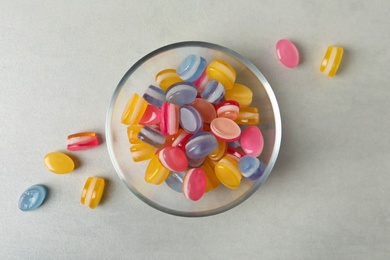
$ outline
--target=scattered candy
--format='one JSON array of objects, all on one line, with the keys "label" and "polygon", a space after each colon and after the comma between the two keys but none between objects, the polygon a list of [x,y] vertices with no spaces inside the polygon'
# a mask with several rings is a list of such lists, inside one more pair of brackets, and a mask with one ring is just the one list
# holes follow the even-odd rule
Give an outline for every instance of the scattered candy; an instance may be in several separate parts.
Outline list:
[{"label": "scattered candy", "polygon": [[207,75],[210,80],[214,79],[222,84],[226,90],[228,90],[232,88],[236,78],[236,72],[232,66],[230,64],[223,60],[216,58],[218,59],[215,59],[207,66],[206,71]]},{"label": "scattered candy", "polygon": [[294,44],[290,41],[285,39],[282,39],[277,42],[276,46],[276,50],[277,56],[280,62],[284,65],[289,68],[293,68],[297,66],[299,62],[299,54],[298,50]]},{"label": "scattered candy", "polygon": [[105,183],[104,179],[103,178],[93,177],[88,177],[83,188],[80,201],[83,205],[87,206],[92,209],[96,208],[99,204],[104,191]]},{"label": "scattered candy", "polygon": [[193,106],[189,105],[186,105],[180,108],[180,126],[186,131],[190,133],[194,134],[200,131],[203,127],[203,120],[201,115],[200,114]]},{"label": "scattered candy", "polygon": [[226,100],[233,100],[239,103],[239,107],[242,108],[247,107],[251,104],[253,95],[252,91],[246,86],[241,84],[234,84],[232,88],[231,89],[226,91],[225,96]]},{"label": "scattered candy", "polygon": [[156,148],[146,143],[142,142],[141,143],[135,144],[130,147],[130,151],[134,162],[137,162],[146,160],[150,159],[154,156],[156,149]]},{"label": "scattered candy", "polygon": [[183,182],[182,191],[185,197],[186,197],[191,200],[196,201],[200,199],[203,196],[206,191],[207,181],[204,171],[200,168],[191,168],[193,169],[188,170],[184,177]]},{"label": "scattered candy", "polygon": [[67,155],[63,153],[59,152],[52,152],[47,154],[46,154],[44,158],[44,163],[48,170],[54,173],[59,174],[65,174],[69,173],[73,171],[75,166],[74,161]]},{"label": "scattered candy", "polygon": [[144,113],[146,109],[148,104],[145,99],[144,99],[137,94],[135,93],[129,100],[124,111],[122,115],[121,122],[124,124],[130,125],[137,124],[140,120]]},{"label": "scattered candy", "polygon": [[218,138],[224,141],[231,142],[239,139],[241,135],[241,130],[239,126],[232,120],[227,118],[221,117],[222,118],[217,118],[212,121],[210,125],[211,130],[214,135]]},{"label": "scattered candy", "polygon": [[264,143],[263,135],[262,134],[260,130],[257,126],[248,126],[244,131],[241,137],[241,146],[245,153],[252,156],[256,157],[260,155],[263,149]]},{"label": "scattered candy", "polygon": [[191,82],[195,81],[196,80],[201,76],[205,69],[207,64],[205,59],[204,58],[197,55],[189,55],[181,62],[177,70],[177,73],[180,78],[186,81]]},{"label": "scattered candy", "polygon": [[165,101],[166,99],[164,90],[153,85],[150,85],[145,92],[143,96],[144,99],[150,104],[160,108]]},{"label": "scattered candy", "polygon": [[25,191],[23,193],[20,198],[19,203],[19,209],[23,211],[30,211],[36,209],[41,206],[44,201],[46,197],[47,192],[47,188],[43,185],[42,184],[38,184],[30,187]]},{"label": "scattered candy", "polygon": [[238,163],[238,167],[243,176],[251,180],[255,180],[261,177],[265,170],[266,166],[265,164],[261,162],[258,158],[252,156],[246,155],[240,159]]},{"label": "scattered candy", "polygon": [[343,53],[343,49],[342,47],[332,46],[328,46],[327,50],[325,54],[320,67],[320,71],[326,75],[331,76],[329,77],[334,77],[337,71],[342,59]]},{"label": "scattered candy", "polygon": [[72,134],[67,137],[67,149],[71,151],[74,151],[88,149],[95,147],[99,144],[96,134],[93,132],[82,132],[80,133]]},{"label": "scattered candy", "polygon": [[220,182],[230,189],[237,189],[239,185],[241,182],[242,175],[238,168],[238,163],[233,159],[227,156],[226,156],[220,160],[215,166],[215,173]]}]

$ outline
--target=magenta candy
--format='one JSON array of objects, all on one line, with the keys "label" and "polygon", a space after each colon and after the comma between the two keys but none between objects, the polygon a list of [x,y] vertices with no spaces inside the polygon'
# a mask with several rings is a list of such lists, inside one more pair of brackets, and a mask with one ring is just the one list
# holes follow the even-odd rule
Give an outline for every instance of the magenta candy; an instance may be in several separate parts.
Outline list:
[{"label": "magenta candy", "polygon": [[258,157],[261,153],[263,149],[264,145],[264,141],[263,136],[260,130],[257,126],[248,126],[244,131],[241,137],[241,139],[240,143],[242,148],[247,155],[250,155],[254,157]]},{"label": "magenta candy", "polygon": [[160,109],[152,105],[148,105],[142,117],[139,122],[140,125],[150,125],[148,126],[154,125],[160,123],[160,117],[161,113]]},{"label": "magenta candy", "polygon": [[207,180],[205,173],[201,168],[194,168],[189,170],[188,171],[184,177],[182,187],[182,191],[185,197],[186,197],[191,200],[196,201],[200,199],[204,194],[206,192]]},{"label": "magenta candy", "polygon": [[299,53],[296,47],[291,41],[284,39],[277,41],[276,48],[276,50],[277,56],[281,63],[284,65],[289,68],[293,68],[297,66],[299,62]]},{"label": "magenta candy", "polygon": [[159,159],[162,165],[166,168],[171,171],[180,172],[186,170],[188,166],[188,161],[184,151],[177,147],[164,147],[159,153]]},{"label": "magenta candy", "polygon": [[175,134],[178,130],[179,126],[179,109],[178,105],[169,103],[168,102],[164,102],[161,109],[160,128],[161,132],[165,135],[171,135]]},{"label": "magenta candy", "polygon": [[234,148],[229,146],[227,152],[226,156],[227,156],[233,159],[238,162],[240,159],[246,155],[245,152],[238,148]]},{"label": "magenta candy", "polygon": [[241,135],[241,130],[239,126],[232,120],[228,118],[222,117],[220,118],[216,118],[211,122],[210,127],[210,128],[212,132],[217,138],[227,142],[231,142],[235,141],[239,139]]}]

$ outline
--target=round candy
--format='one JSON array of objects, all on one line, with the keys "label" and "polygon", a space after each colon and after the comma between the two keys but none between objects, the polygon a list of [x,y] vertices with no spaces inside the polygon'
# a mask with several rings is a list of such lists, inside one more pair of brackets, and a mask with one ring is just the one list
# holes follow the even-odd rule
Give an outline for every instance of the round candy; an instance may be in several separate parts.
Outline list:
[{"label": "round candy", "polygon": [[215,173],[220,182],[230,189],[237,189],[239,186],[241,182],[242,175],[238,168],[238,163],[234,160],[231,158],[227,156],[226,156],[220,160],[215,166]]},{"label": "round candy", "polygon": [[208,102],[213,103],[217,103],[222,99],[223,99],[225,93],[225,89],[219,82],[215,80],[212,80],[208,82],[208,83],[204,88],[201,93],[201,98],[202,98]]},{"label": "round candy", "polygon": [[86,181],[84,187],[82,191],[81,199],[80,200],[82,204],[89,207],[93,209],[97,207],[100,202],[102,196],[104,191],[105,183],[104,179],[103,178],[93,177],[89,177]]},{"label": "round candy", "polygon": [[63,153],[59,152],[52,152],[47,154],[46,154],[44,158],[44,163],[48,170],[49,170],[54,173],[59,174],[66,174],[73,171],[75,166],[74,161],[67,155]]},{"label": "round candy", "polygon": [[195,81],[196,80],[201,76],[205,69],[207,64],[206,65],[206,60],[202,57],[195,55],[191,55],[187,56],[180,64],[177,70],[177,73],[180,78],[186,81],[191,82]]},{"label": "round candy", "polygon": [[247,155],[245,155],[240,159],[238,163],[238,167],[243,176],[251,180],[255,180],[261,177],[265,170],[266,166],[265,164],[261,162],[258,158]]},{"label": "round candy", "polygon": [[180,124],[182,128],[188,132],[193,134],[199,132],[203,127],[203,122],[202,117],[198,111],[193,107],[190,105],[186,105],[180,108]]},{"label": "round candy", "polygon": [[216,118],[216,112],[214,107],[212,104],[201,98],[196,98],[191,104],[200,114],[202,117],[204,123],[211,123],[212,120]]},{"label": "round candy", "polygon": [[225,95],[225,99],[229,100],[233,100],[239,103],[239,107],[244,108],[242,107],[247,107],[251,104],[253,95],[252,91],[246,86],[241,84],[234,84],[232,88],[232,89],[226,91]]},{"label": "round candy", "polygon": [[180,148],[176,147],[164,147],[159,153],[159,159],[162,165],[169,170],[172,171],[178,172],[186,170],[188,166],[188,162],[187,158],[185,154]]},{"label": "round candy", "polygon": [[164,135],[172,135],[176,133],[177,133],[179,126],[179,109],[178,105],[169,103],[168,102],[164,102],[161,109],[160,127],[161,131]]},{"label": "round candy", "polygon": [[186,173],[186,171],[181,171],[183,172],[171,172],[166,179],[165,182],[170,188],[177,192],[182,193],[182,185],[184,177],[184,176]]},{"label": "round candy", "polygon": [[188,170],[184,177],[182,189],[184,196],[191,200],[196,201],[200,199],[204,194],[206,191],[207,180],[204,171],[200,168],[194,168],[189,170]]},{"label": "round candy", "polygon": [[234,120],[237,118],[239,111],[239,103],[233,100],[227,100],[216,105],[215,107],[217,114],[218,117],[224,117]]},{"label": "round candy", "polygon": [[166,100],[170,103],[177,104],[178,106],[182,106],[186,104],[189,104],[194,101],[197,95],[197,90],[196,86],[192,83],[188,82],[180,82],[174,84],[166,90]]},{"label": "round candy", "polygon": [[124,124],[130,125],[137,124],[143,115],[146,109],[148,104],[146,100],[141,97],[136,93],[129,99],[129,100],[122,115],[121,122]]},{"label": "round candy", "polygon": [[232,66],[224,60],[216,58],[218,59],[215,59],[207,66],[206,71],[207,74],[209,79],[214,79],[221,83],[224,87],[227,90],[232,88],[236,78],[236,72]]},{"label": "round candy", "polygon": [[203,158],[205,157],[214,151],[218,146],[217,140],[214,135],[208,132],[199,132],[190,138],[185,148],[186,150],[186,155],[191,158],[196,159]]},{"label": "round candy", "polygon": [[157,154],[156,153],[150,161],[146,169],[144,178],[146,182],[153,184],[158,185],[165,181],[165,180],[168,176],[170,172],[169,170],[162,165],[159,159],[159,155]]},{"label": "round candy", "polygon": [[165,91],[172,85],[179,82],[180,82],[184,81],[177,75],[176,70],[172,69],[165,69],[167,70],[160,71],[156,76],[156,82],[160,87],[163,91]]},{"label": "round candy", "polygon": [[157,87],[153,85],[150,85],[145,92],[143,96],[143,97],[148,103],[157,107],[161,107],[162,105],[165,101],[165,93],[162,89]]},{"label": "round candy", "polygon": [[264,141],[263,136],[260,130],[257,126],[248,126],[244,131],[241,137],[241,139],[240,143],[242,148],[247,155],[252,155],[250,156],[258,157],[261,153],[263,149],[264,145]]},{"label": "round candy", "polygon": [[282,39],[277,42],[276,47],[276,53],[278,58],[282,64],[289,68],[293,68],[297,66],[299,62],[299,54],[298,50],[294,44],[290,41],[285,39]]},{"label": "round candy", "polygon": [[164,145],[166,138],[160,131],[149,126],[144,126],[140,131],[137,136],[139,140],[143,141],[143,142],[155,147],[158,148]]},{"label": "round candy", "polygon": [[161,113],[160,109],[152,105],[148,105],[142,117],[139,122],[140,125],[150,125],[148,126],[154,125],[160,123],[160,119]]},{"label": "round candy", "polygon": [[227,118],[217,118],[212,121],[210,125],[210,128],[213,134],[218,138],[222,140],[227,142],[231,142],[239,139],[241,134],[241,130],[239,126],[232,120]]},{"label": "round candy", "polygon": [[320,71],[326,75],[331,76],[329,77],[334,77],[337,71],[341,61],[343,54],[343,49],[342,47],[332,46],[328,46],[328,48],[323,59],[320,67]]},{"label": "round candy", "polygon": [[47,192],[47,188],[43,185],[42,184],[38,184],[30,187],[21,195],[18,206],[20,210],[25,211],[30,211],[36,209],[41,206],[41,205],[44,201],[46,197]]}]

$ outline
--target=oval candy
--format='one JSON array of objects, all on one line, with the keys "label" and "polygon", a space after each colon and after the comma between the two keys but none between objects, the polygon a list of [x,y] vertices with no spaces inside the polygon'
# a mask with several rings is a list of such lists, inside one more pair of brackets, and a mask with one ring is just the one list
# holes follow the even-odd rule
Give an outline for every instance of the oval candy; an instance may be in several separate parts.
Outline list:
[{"label": "oval candy", "polygon": [[231,142],[239,139],[241,135],[241,130],[239,126],[232,120],[227,118],[221,117],[222,118],[217,118],[212,121],[210,125],[210,128],[213,134],[218,138],[222,140],[227,142]]},{"label": "oval candy", "polygon": [[193,168],[189,170],[188,170],[184,177],[183,182],[182,191],[185,197],[191,200],[196,201],[202,198],[202,197],[206,191],[207,182],[206,177],[204,171],[200,168]]},{"label": "oval candy", "polygon": [[158,185],[165,181],[165,180],[168,176],[170,172],[169,170],[162,165],[159,159],[159,155],[157,154],[156,153],[150,161],[146,169],[144,178],[146,182],[153,184]]},{"label": "oval candy", "polygon": [[30,187],[26,190],[24,191],[19,200],[19,204],[18,205],[19,209],[23,211],[30,211],[36,209],[42,205],[46,197],[47,192],[47,188],[43,185],[42,184],[38,184]]},{"label": "oval candy", "polygon": [[193,107],[190,105],[186,105],[180,108],[180,124],[183,129],[188,132],[194,134],[200,131],[203,127],[203,122],[202,117],[198,111]]},{"label": "oval candy", "polygon": [[105,185],[105,181],[103,178],[93,177],[88,177],[83,188],[80,201],[83,205],[87,206],[92,209],[96,208],[99,204],[101,200],[104,190]]},{"label": "oval candy", "polygon": [[184,176],[186,173],[186,171],[181,171],[183,172],[171,172],[166,179],[165,182],[171,189],[177,192],[182,193],[182,185],[184,177]]},{"label": "oval candy", "polygon": [[179,64],[177,71],[178,76],[182,79],[189,82],[192,82],[196,80],[201,76],[205,69],[207,64],[205,59],[204,58],[197,55],[192,54],[188,56]]},{"label": "oval candy", "polygon": [[238,163],[233,159],[227,156],[226,156],[220,160],[215,166],[215,173],[220,182],[230,189],[237,189],[239,186],[241,182],[242,175],[238,168]]},{"label": "oval candy", "polygon": [[150,85],[145,92],[143,96],[144,99],[150,104],[160,108],[165,101],[165,93],[162,89],[157,87],[153,85]]},{"label": "oval candy", "polygon": [[174,84],[166,90],[166,98],[167,102],[171,103],[176,104],[181,107],[182,106],[186,104],[189,104],[194,101],[197,95],[197,90],[196,86],[192,83],[188,82],[180,82]]},{"label": "oval candy", "polygon": [[285,66],[289,68],[293,68],[297,66],[299,62],[299,54],[298,50],[294,44],[290,41],[286,39],[282,39],[278,41],[276,45],[276,49],[277,57],[281,63]]},{"label": "oval candy", "polygon": [[199,132],[191,137],[185,147],[186,153],[187,156],[191,158],[197,159],[206,157],[208,155],[214,151],[218,146],[217,140],[213,134],[208,132]]},{"label": "oval candy", "polygon": [[249,155],[245,155],[240,159],[238,163],[238,167],[243,176],[251,180],[256,180],[260,178],[264,172],[266,167],[267,166],[263,163],[257,158]]},{"label": "oval candy", "polygon": [[212,120],[216,118],[217,115],[216,114],[215,108],[212,104],[201,98],[196,98],[191,104],[200,114],[202,117],[204,123],[211,123]]},{"label": "oval candy", "polygon": [[250,156],[258,157],[261,153],[263,149],[264,145],[264,141],[263,136],[260,130],[257,126],[248,126],[244,131],[241,137],[240,143],[242,148],[247,155],[252,155]]},{"label": "oval candy", "polygon": [[225,95],[225,99],[230,100],[232,100],[238,102],[240,108],[247,107],[251,104],[253,96],[251,89],[244,85],[240,84],[234,84],[232,88],[232,89],[226,91]]},{"label": "oval candy", "polygon": [[222,84],[215,80],[210,80],[212,81],[209,81],[200,94],[201,98],[205,100],[210,103],[217,103],[221,100],[223,99],[225,92],[226,91]]},{"label": "oval candy", "polygon": [[166,168],[171,171],[180,172],[186,170],[188,166],[188,162],[187,158],[185,154],[180,148],[176,147],[164,147],[159,153],[159,159],[162,165]]},{"label": "oval candy", "polygon": [[48,170],[54,173],[59,174],[65,174],[69,173],[73,171],[75,166],[74,161],[67,155],[63,153],[59,152],[52,152],[47,154],[46,154],[44,158],[44,163]]}]

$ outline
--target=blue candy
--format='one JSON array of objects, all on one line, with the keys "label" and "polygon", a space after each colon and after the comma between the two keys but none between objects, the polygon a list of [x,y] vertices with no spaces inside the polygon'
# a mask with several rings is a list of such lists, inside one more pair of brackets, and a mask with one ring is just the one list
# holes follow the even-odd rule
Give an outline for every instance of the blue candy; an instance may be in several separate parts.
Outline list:
[{"label": "blue candy", "polygon": [[42,184],[38,184],[30,187],[21,195],[19,202],[19,209],[23,211],[30,211],[35,209],[41,206],[41,205],[44,201],[46,197],[47,192],[47,188],[43,185]]},{"label": "blue candy", "polygon": [[201,115],[198,111],[197,109],[190,105],[184,105],[184,106],[180,108],[180,124],[183,129],[189,133],[195,134],[196,133],[200,131],[203,127],[203,120]]},{"label": "blue candy", "polygon": [[204,88],[201,93],[201,97],[210,103],[217,103],[223,99],[225,92],[226,91],[222,84],[215,80],[211,80]]},{"label": "blue candy", "polygon": [[159,107],[163,106],[161,105],[165,102],[166,96],[165,98],[165,93],[162,89],[157,87],[153,85],[150,85],[145,92],[143,96],[143,98],[150,104]]},{"label": "blue candy", "polygon": [[160,131],[149,126],[144,126],[140,131],[137,136],[139,140],[140,140],[157,148],[158,148],[164,145],[166,138]]},{"label": "blue candy", "polygon": [[218,148],[218,143],[216,138],[212,133],[208,132],[198,132],[193,136],[191,137],[185,147],[187,157],[189,158],[196,159],[204,158]]},{"label": "blue candy", "polygon": [[166,179],[165,182],[170,188],[177,192],[181,193],[182,191],[182,185],[184,177],[184,176],[186,173],[186,171],[182,171],[184,172],[171,172]]},{"label": "blue candy", "polygon": [[258,158],[247,155],[245,155],[240,159],[238,163],[238,167],[243,176],[251,180],[255,180],[261,177],[265,170],[266,166],[263,162],[261,162]]},{"label": "blue candy", "polygon": [[182,106],[186,104],[189,104],[194,101],[197,95],[197,90],[196,86],[192,83],[188,82],[178,82],[169,87],[166,92],[166,100],[170,103],[177,104],[178,106]]},{"label": "blue candy", "polygon": [[178,76],[181,78],[186,81],[192,82],[196,80],[201,76],[207,65],[207,63],[205,59],[204,58],[197,55],[189,55],[181,62],[176,72],[177,72]]}]

